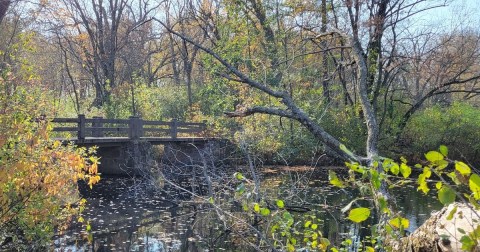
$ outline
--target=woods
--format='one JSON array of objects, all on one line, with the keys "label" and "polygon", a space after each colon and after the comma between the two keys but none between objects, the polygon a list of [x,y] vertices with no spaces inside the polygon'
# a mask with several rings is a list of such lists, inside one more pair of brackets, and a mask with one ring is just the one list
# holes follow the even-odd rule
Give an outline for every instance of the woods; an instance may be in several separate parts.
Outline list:
[{"label": "woods", "polygon": [[[209,135],[230,140],[246,150],[262,163],[287,165],[296,164],[319,165],[348,163],[353,171],[369,170],[360,174],[374,180],[372,194],[380,193],[373,198],[388,198],[383,178],[374,177],[384,173],[397,176],[401,170],[391,173],[391,167],[407,165],[405,160],[436,171],[439,177],[445,176],[442,160],[454,166],[458,160],[465,160],[471,168],[480,166],[480,146],[477,141],[480,130],[480,82],[480,35],[475,14],[444,21],[440,24],[430,16],[437,11],[447,12],[449,6],[458,6],[458,0],[323,0],[319,1],[205,0],[186,1],[100,0],[54,0],[25,2],[16,0],[0,0],[0,65],[3,111],[1,146],[5,146],[0,171],[5,173],[10,169],[23,169],[23,158],[35,168],[51,162],[53,168],[42,175],[32,175],[44,182],[57,167],[68,167],[69,174],[59,174],[55,181],[73,181],[79,177],[91,179],[91,185],[99,179],[93,167],[97,161],[93,151],[62,146],[51,140],[48,123],[32,122],[41,114],[52,117],[102,116],[109,119],[136,116],[149,120],[208,122]],[[441,158],[424,161],[424,153],[447,145],[449,153]],[[26,154],[19,161],[8,158],[10,152],[20,152],[17,142],[22,142]],[[8,214],[3,205],[13,204],[8,196],[2,203],[1,226],[14,220],[2,218]],[[23,190],[20,182],[15,182],[14,190]],[[60,157],[45,161],[53,152]],[[462,177],[468,184],[470,172]],[[11,178],[1,182],[8,185]],[[440,185],[438,190],[448,190]],[[12,140],[9,135],[19,136]]]},{"label": "woods", "polygon": [[[256,142],[276,146],[286,152],[290,149],[306,152],[298,143],[318,139],[339,157],[345,154],[338,148],[342,142],[360,156],[368,158],[379,155],[378,148],[385,150],[384,156],[411,150],[407,127],[410,121],[429,107],[447,108],[454,103],[476,106],[478,71],[478,33],[466,23],[459,23],[457,29],[443,30],[430,27],[420,29],[411,25],[421,13],[442,8],[449,2],[401,1],[382,1],[369,4],[360,1],[284,2],[244,1],[208,2],[145,2],[108,0],[99,2],[65,1],[48,1],[33,5],[22,12],[35,13],[35,20],[17,19],[26,14],[18,11],[22,3],[15,2],[10,15],[2,24],[3,38],[11,38],[3,43],[3,62],[12,68],[28,65],[59,107],[69,108],[55,111],[60,117],[81,114],[110,117],[137,115],[150,119],[185,118],[209,119],[222,132],[245,130],[267,123],[274,131],[263,129]],[[233,118],[257,113],[276,115],[281,118],[256,116],[259,120],[246,119],[234,122],[221,117],[224,113]],[[448,138],[435,145],[459,142]],[[297,134],[305,128],[313,134]],[[420,153],[436,146],[426,146]],[[341,131],[329,130],[341,126]]]}]

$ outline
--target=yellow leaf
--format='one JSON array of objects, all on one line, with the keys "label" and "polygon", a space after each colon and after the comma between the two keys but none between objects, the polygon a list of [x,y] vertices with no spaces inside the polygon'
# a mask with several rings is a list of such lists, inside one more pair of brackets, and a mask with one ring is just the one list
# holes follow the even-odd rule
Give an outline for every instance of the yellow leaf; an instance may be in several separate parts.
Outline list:
[{"label": "yellow leaf", "polygon": [[460,161],[456,161],[455,164],[455,169],[463,175],[470,175],[471,171],[470,167],[466,164]]}]

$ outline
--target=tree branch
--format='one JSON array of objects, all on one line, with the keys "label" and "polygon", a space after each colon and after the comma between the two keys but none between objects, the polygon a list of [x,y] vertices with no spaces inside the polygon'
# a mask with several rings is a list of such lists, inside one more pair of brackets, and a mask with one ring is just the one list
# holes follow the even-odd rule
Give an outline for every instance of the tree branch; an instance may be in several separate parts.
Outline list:
[{"label": "tree branch", "polygon": [[274,97],[279,98],[284,98],[285,94],[284,92],[276,91],[272,89],[261,83],[251,79],[246,75],[241,72],[236,68],[216,53],[212,50],[203,46],[196,42],[192,39],[186,36],[175,31],[160,20],[154,17],[152,19],[158,22],[169,32],[177,36],[210,55],[220,62],[224,66],[231,72],[239,78],[240,78],[241,82],[248,84],[250,86],[260,90]]},{"label": "tree branch", "polygon": [[224,112],[224,114],[228,117],[232,118],[237,117],[245,117],[254,114],[258,113],[263,114],[275,115],[292,119],[297,119],[293,114],[285,110],[277,108],[262,107],[258,106],[254,106],[254,107],[244,109],[231,112]]}]

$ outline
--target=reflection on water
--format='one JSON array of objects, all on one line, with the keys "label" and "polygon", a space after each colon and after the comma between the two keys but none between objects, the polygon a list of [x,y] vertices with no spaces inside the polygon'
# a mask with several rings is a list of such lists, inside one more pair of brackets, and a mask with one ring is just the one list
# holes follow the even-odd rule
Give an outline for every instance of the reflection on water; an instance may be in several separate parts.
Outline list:
[{"label": "reflection on water", "polygon": [[[222,250],[233,251],[246,251],[248,247],[242,246],[240,241],[221,228],[217,220],[212,218],[211,209],[207,207],[199,208],[199,204],[192,204],[194,200],[181,191],[174,191],[145,195],[133,190],[133,180],[124,178],[104,178],[93,190],[87,189],[81,190],[88,202],[87,207],[84,213],[84,225],[77,223],[55,238],[55,251],[214,251]],[[291,173],[264,176],[263,180],[266,190],[262,192],[274,199],[281,198],[289,202],[294,202],[298,209],[293,209],[292,213],[301,212],[305,209],[310,209],[309,214],[314,215],[321,221],[322,235],[332,241],[337,241],[354,235],[363,236],[368,234],[368,230],[357,230],[358,226],[346,221],[340,210],[356,196],[355,192],[331,187],[324,178],[317,180],[308,180],[308,186],[299,184],[300,179],[291,179]],[[432,200],[413,189],[407,190],[394,190],[398,193],[393,196],[410,221],[409,231],[413,231],[419,226],[430,216],[430,212],[440,208],[436,200]],[[175,199],[183,198],[183,201],[171,200],[173,195]],[[91,229],[88,233],[86,227],[87,221]],[[289,183],[296,180],[297,184]]]}]

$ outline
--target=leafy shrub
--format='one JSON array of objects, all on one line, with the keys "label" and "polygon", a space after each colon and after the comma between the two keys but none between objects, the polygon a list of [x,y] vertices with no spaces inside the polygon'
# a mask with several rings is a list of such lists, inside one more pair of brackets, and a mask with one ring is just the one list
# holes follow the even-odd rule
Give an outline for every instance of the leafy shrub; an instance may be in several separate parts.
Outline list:
[{"label": "leafy shrub", "polygon": [[480,110],[476,107],[467,103],[455,102],[451,106],[447,107],[434,106],[423,110],[413,117],[407,126],[403,135],[402,140],[406,142],[406,147],[413,153],[423,153],[441,144],[450,145],[451,157],[455,159],[464,159],[474,163],[477,167],[480,163],[480,142],[477,140],[480,139]]},{"label": "leafy shrub", "polygon": [[50,108],[38,91],[30,86],[29,90],[21,86],[12,89],[8,89],[11,79],[8,74],[4,74],[0,79],[0,191],[0,242],[9,236],[14,247],[21,251],[31,250],[40,251],[45,244],[49,243],[55,228],[64,228],[72,214],[78,214],[83,207],[84,202],[78,197],[77,181],[84,178],[91,186],[99,180],[97,173],[97,159],[89,156],[93,153],[82,149],[78,149],[71,145],[63,147],[60,142],[48,139],[51,128],[46,120],[36,118],[41,114],[50,112],[45,108]]}]

